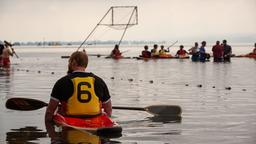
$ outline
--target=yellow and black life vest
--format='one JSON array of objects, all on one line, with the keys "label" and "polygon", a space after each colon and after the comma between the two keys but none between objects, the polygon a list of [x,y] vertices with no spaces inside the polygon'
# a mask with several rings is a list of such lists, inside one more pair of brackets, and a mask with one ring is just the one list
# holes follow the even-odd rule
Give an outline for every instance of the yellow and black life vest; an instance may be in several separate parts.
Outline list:
[{"label": "yellow and black life vest", "polygon": [[95,78],[88,76],[90,77],[76,77],[72,79],[71,79],[73,83],[74,89],[73,95],[69,98],[66,104],[66,114],[72,116],[79,116],[89,115],[87,116],[99,115],[101,112],[101,105],[100,101],[95,92],[94,87]]}]

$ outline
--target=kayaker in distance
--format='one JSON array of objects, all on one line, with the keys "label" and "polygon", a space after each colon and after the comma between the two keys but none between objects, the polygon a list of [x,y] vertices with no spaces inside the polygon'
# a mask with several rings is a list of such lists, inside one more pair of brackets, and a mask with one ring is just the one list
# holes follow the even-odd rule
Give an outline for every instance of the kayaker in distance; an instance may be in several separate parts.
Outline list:
[{"label": "kayaker in distance", "polygon": [[119,49],[119,45],[116,44],[114,48],[111,52],[110,56],[113,58],[118,58],[122,57],[122,54]]},{"label": "kayaker in distance", "polygon": [[164,45],[162,45],[160,46],[159,55],[165,55],[168,51],[169,53],[169,47],[166,51],[166,49],[164,49]]},{"label": "kayaker in distance", "polygon": [[146,58],[150,58],[151,57],[151,53],[152,52],[148,51],[148,46],[146,45],[145,44],[144,49],[141,53],[141,57]]},{"label": "kayaker in distance", "polygon": [[223,58],[224,62],[230,62],[231,60],[232,51],[232,47],[229,45],[228,46],[226,39],[225,41],[224,39],[222,44],[224,53],[223,54]]},{"label": "kayaker in distance", "polygon": [[159,58],[171,58],[172,56],[169,52],[169,47],[167,50],[163,48],[165,47],[162,45],[160,47],[161,49],[159,51]]},{"label": "kayaker in distance", "polygon": [[111,100],[108,88],[104,81],[100,78],[92,73],[85,72],[88,62],[88,57],[86,53],[78,51],[75,51],[71,56],[69,60],[68,69],[68,74],[57,81],[54,86],[52,90],[50,99],[45,115],[45,123],[47,131],[52,140],[53,141],[59,138],[54,134],[53,119],[55,112],[56,112],[64,116],[73,117],[92,117],[102,115],[100,114],[105,113],[110,117],[112,112],[112,107]]},{"label": "kayaker in distance", "polygon": [[222,62],[223,58],[223,48],[220,44],[220,41],[216,41],[216,45],[213,46],[212,49],[213,54],[214,62]]},{"label": "kayaker in distance", "polygon": [[253,51],[245,55],[242,55],[240,56],[245,57],[256,58],[256,44],[255,42]]},{"label": "kayaker in distance", "polygon": [[180,45],[180,48],[177,52],[175,56],[178,57],[186,57],[188,53],[187,51],[183,49],[185,47],[182,45]]},{"label": "kayaker in distance", "polygon": [[158,52],[157,48],[158,50],[158,46],[159,45],[155,44],[153,45],[153,49],[151,49],[151,57],[158,57],[159,56]]}]

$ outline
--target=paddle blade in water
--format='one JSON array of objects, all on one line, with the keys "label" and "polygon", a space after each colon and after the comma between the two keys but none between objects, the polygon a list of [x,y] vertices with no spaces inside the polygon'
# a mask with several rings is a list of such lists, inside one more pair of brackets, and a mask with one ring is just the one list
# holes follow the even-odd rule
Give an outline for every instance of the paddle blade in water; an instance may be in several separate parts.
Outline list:
[{"label": "paddle blade in water", "polygon": [[172,105],[151,105],[153,106],[149,106],[145,108],[146,111],[154,115],[159,116],[177,116],[181,115],[182,111],[180,106]]},{"label": "paddle blade in water", "polygon": [[11,98],[6,101],[6,108],[14,110],[20,110],[25,111],[36,110],[48,105],[47,103],[37,100],[33,99],[23,98]]}]

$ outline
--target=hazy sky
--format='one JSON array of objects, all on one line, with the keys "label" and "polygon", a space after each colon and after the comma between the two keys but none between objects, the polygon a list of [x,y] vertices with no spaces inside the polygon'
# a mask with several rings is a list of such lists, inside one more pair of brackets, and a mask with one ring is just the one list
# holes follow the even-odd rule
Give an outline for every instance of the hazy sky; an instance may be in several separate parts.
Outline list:
[{"label": "hazy sky", "polygon": [[[133,6],[138,6],[139,24],[128,29],[126,34],[123,40],[147,40],[158,41],[162,40],[169,41],[191,41],[201,39],[226,39],[235,40],[241,37],[248,37],[248,40],[256,41],[256,0],[0,0],[0,25],[1,29],[0,40],[19,41],[41,41],[45,40],[62,41],[83,41],[111,6],[122,6],[126,5]],[[106,34],[99,31],[92,40],[119,40],[121,36],[121,31],[112,30],[108,30]],[[101,39],[101,35],[105,35],[105,37]]]}]

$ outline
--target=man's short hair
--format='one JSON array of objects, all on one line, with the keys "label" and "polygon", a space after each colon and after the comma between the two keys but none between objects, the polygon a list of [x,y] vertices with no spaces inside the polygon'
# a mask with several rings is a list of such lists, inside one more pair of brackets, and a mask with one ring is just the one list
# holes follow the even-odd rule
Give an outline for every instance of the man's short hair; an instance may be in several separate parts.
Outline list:
[{"label": "man's short hair", "polygon": [[77,65],[77,66],[81,66],[86,68],[88,64],[88,57],[86,53],[87,52],[75,51],[77,52],[73,52],[71,55],[70,59],[69,60],[70,62],[75,61]]}]

